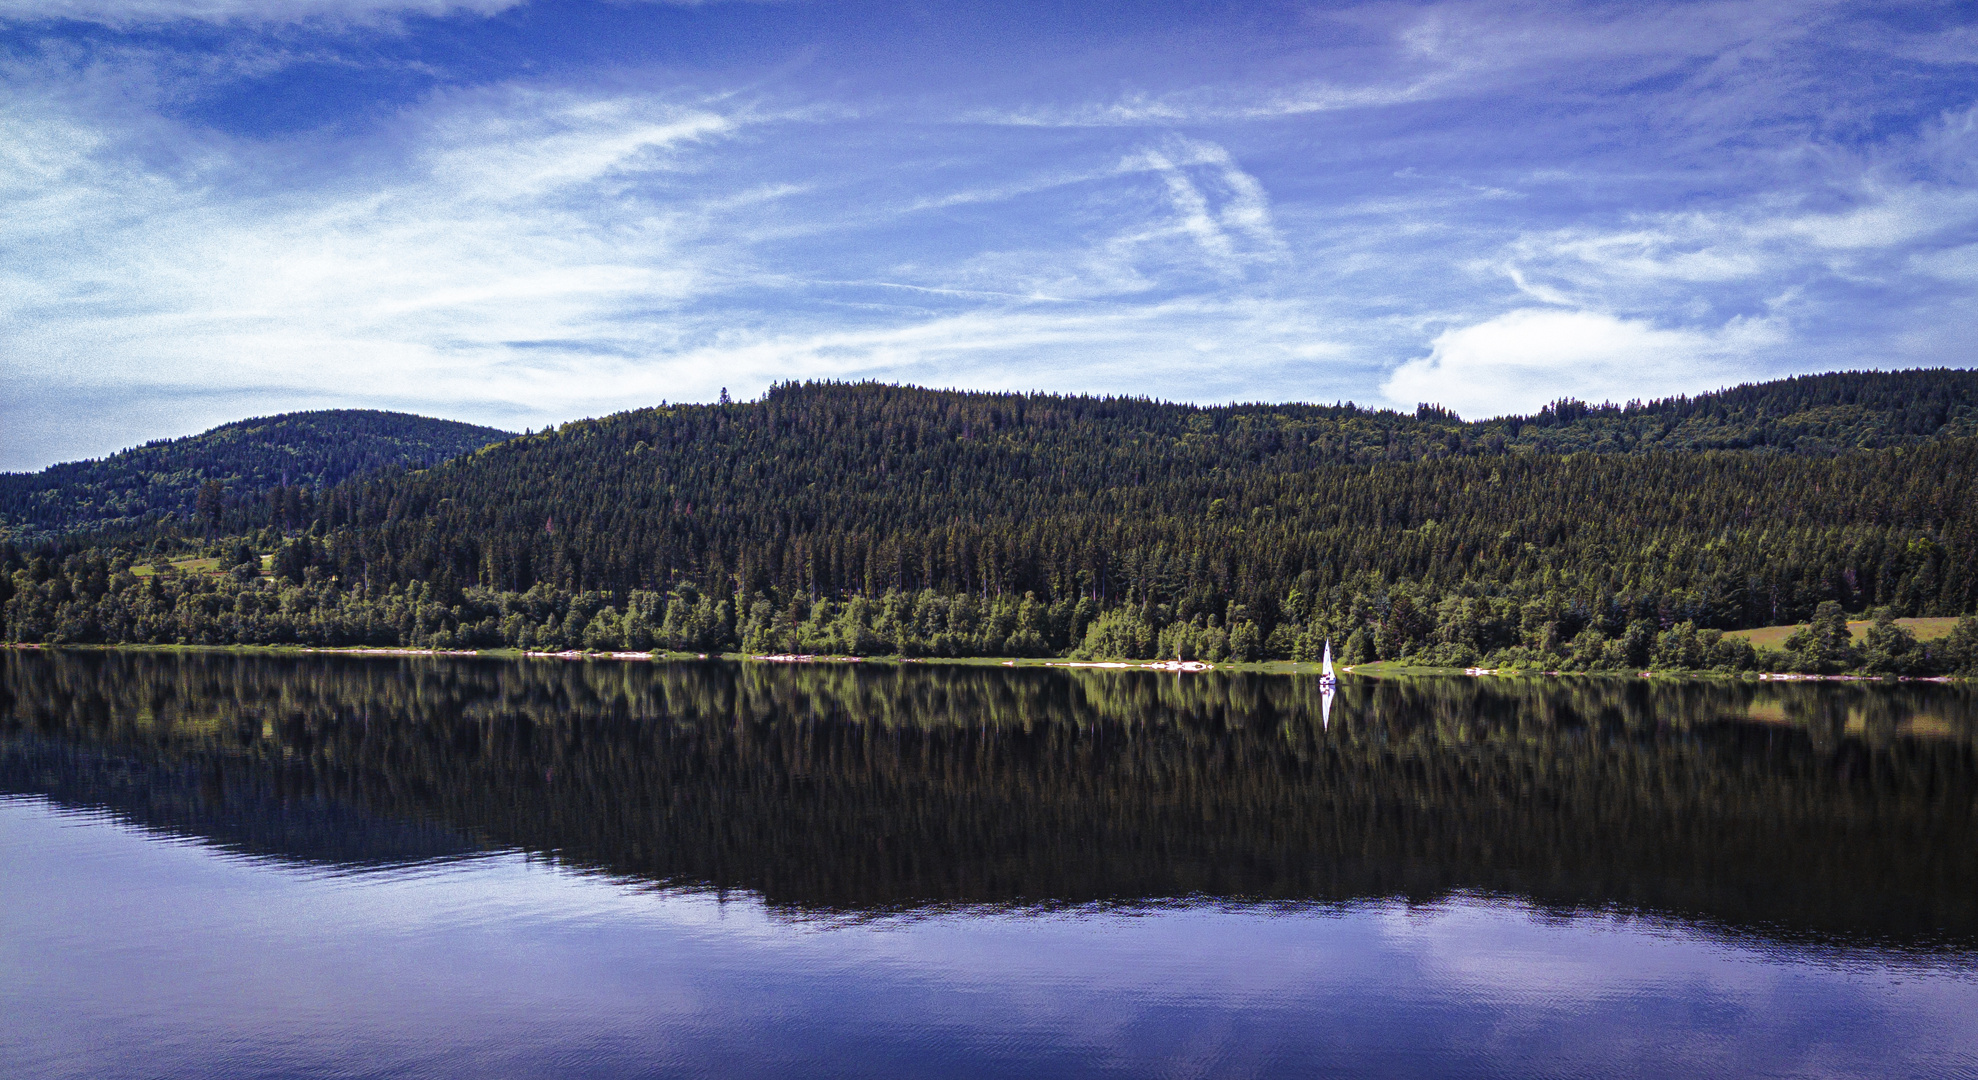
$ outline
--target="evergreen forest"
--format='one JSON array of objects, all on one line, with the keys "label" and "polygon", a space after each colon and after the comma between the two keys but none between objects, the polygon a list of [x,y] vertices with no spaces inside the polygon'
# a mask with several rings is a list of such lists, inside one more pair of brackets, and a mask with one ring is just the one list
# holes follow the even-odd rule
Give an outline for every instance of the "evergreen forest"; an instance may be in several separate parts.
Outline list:
[{"label": "evergreen forest", "polygon": [[292,413],[224,424],[197,435],[153,442],[100,459],[59,464],[36,473],[0,473],[0,537],[20,543],[71,533],[127,528],[171,518],[217,530],[250,519],[292,525],[305,523],[314,509],[307,504],[314,493],[355,476],[391,467],[425,467],[510,436],[497,429],[401,413],[366,410],[327,410]]},{"label": "evergreen forest", "polygon": [[[1344,404],[1199,407],[1139,399],[952,392],[873,384],[782,384],[757,401],[643,409],[491,443],[425,468],[390,465],[290,495],[223,488],[224,511],[0,548],[5,638],[20,642],[346,645],[875,655],[1314,660],[1328,640],[1345,660],[1560,670],[1719,669],[1928,675],[1978,671],[1978,619],[1924,642],[1894,619],[1978,613],[1978,372],[1944,370],[1808,376],[1687,398],[1612,406],[1560,401],[1536,414],[1470,423],[1429,403],[1408,414]],[[1725,631],[1807,622],[1777,653]],[[1850,634],[1847,618],[1874,618],[1864,641]]]}]

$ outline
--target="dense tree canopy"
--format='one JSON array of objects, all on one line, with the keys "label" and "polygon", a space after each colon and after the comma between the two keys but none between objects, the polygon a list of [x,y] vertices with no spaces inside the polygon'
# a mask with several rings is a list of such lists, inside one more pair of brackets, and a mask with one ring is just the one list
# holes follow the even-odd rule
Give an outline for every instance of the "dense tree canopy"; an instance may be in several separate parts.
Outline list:
[{"label": "dense tree canopy", "polygon": [[[1345,406],[1180,406],[1130,399],[941,392],[867,384],[783,385],[758,402],[640,410],[505,441],[421,471],[390,470],[350,480],[313,498],[307,527],[265,514],[247,544],[170,529],[108,546],[13,555],[5,635],[16,640],[296,641],[880,653],[1309,658],[1330,637],[1349,655],[1628,668],[1670,658],[1740,668],[1756,661],[1713,632],[1810,619],[1822,603],[1912,617],[1978,612],[1977,437],[1967,435],[1978,378],[1969,371],[1808,377],[1697,398],[1609,408],[1562,402],[1535,416],[1468,424],[1428,405],[1412,416]],[[192,540],[208,545],[241,573],[222,578],[132,572],[133,563]],[[1880,650],[1891,670],[1950,670],[1964,662],[1929,648]],[[257,554],[269,553],[273,580],[260,580]]]},{"label": "dense tree canopy", "polygon": [[33,474],[0,474],[0,537],[24,541],[80,530],[135,525],[172,515],[221,527],[259,516],[299,524],[313,514],[313,493],[357,475],[392,466],[424,467],[509,436],[496,429],[406,414],[368,410],[329,410],[293,413],[228,423],[191,437],[157,441],[98,460],[64,463]]}]

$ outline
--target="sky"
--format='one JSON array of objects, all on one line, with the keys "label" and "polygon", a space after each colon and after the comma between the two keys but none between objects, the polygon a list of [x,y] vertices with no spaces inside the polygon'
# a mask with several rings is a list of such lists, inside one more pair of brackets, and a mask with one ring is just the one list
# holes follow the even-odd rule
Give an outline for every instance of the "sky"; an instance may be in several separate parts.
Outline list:
[{"label": "sky", "polygon": [[1473,418],[1533,410],[1554,399],[1643,400],[1816,370],[1978,365],[1978,4],[1841,2],[1017,3],[490,0],[0,0],[0,470],[28,470],[250,416],[317,407],[391,408],[518,429],[667,402],[754,398],[780,380],[867,379],[973,389],[1141,395],[1190,402],[1343,400],[1403,408],[1434,401]]}]

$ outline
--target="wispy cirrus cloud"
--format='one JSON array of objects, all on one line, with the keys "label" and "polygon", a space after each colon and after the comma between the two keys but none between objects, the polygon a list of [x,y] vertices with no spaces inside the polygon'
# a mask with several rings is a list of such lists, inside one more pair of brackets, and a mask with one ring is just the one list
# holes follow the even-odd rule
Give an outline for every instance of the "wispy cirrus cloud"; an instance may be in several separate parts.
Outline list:
[{"label": "wispy cirrus cloud", "polygon": [[1635,217],[1613,228],[1577,226],[1518,237],[1501,251],[1498,266],[1523,294],[1545,302],[1570,306],[1603,303],[1648,307],[1667,306],[1675,297],[1708,295],[1720,303],[1752,303],[1786,288],[1823,280],[1860,282],[1899,277],[1930,265],[1929,251],[1946,243],[1953,246],[1978,229],[1978,191],[1925,184],[1890,187],[1868,183],[1850,194],[1846,209],[1815,211],[1761,203],[1706,212],[1683,211]]},{"label": "wispy cirrus cloud", "polygon": [[[138,28],[188,22],[258,26],[313,22],[335,25],[367,25],[404,17],[490,16],[528,4],[531,0],[0,0],[0,22],[44,23],[62,21],[87,22],[114,28]],[[722,0],[633,0],[690,7]],[[780,2],[776,0],[745,0],[749,2]]]},{"label": "wispy cirrus cloud", "polygon": [[1978,17],[1918,19],[1841,0],[1561,6],[1490,0],[1347,6],[1258,5],[1242,19],[1183,6],[1135,20],[1059,5],[1019,18],[955,8],[936,21],[877,4],[751,6],[415,0],[0,2],[0,429],[0,464],[21,467],[159,435],[160,401],[184,403],[184,430],[243,411],[335,403],[389,405],[519,426],[798,377],[877,377],[948,385],[1151,393],[1185,399],[1441,400],[1466,412],[1530,409],[1557,395],[1643,397],[1816,368],[1965,362],[1978,315],[1978,105],[1961,48]]},{"label": "wispy cirrus cloud", "polygon": [[233,192],[202,180],[136,169],[120,157],[112,138],[49,113],[16,112],[7,119],[9,202],[34,208],[0,223],[1,324],[10,330],[4,354],[16,363],[35,356],[43,377],[77,381],[226,382],[417,397],[421,386],[459,388],[462,361],[485,360],[501,341],[608,338],[615,312],[662,308],[692,294],[703,276],[731,272],[705,234],[724,215],[746,214],[731,192],[713,205],[642,200],[637,184],[667,173],[684,147],[733,136],[749,119],[687,104],[521,91],[477,95],[436,117],[414,119],[416,149],[399,162],[321,189]]},{"label": "wispy cirrus cloud", "polygon": [[[1196,140],[1184,140],[1166,148],[1148,150],[1128,158],[1127,167],[1145,167],[1161,175],[1176,213],[1176,226],[1193,239],[1224,273],[1237,273],[1244,262],[1283,254],[1285,243],[1273,224],[1268,196],[1257,179],[1240,168],[1223,146]],[[1211,203],[1212,192],[1190,175],[1190,166],[1206,166],[1219,202]]]},{"label": "wispy cirrus cloud", "polygon": [[1187,126],[1284,118],[1421,101],[1433,94],[1447,79],[1439,76],[1400,86],[1349,87],[1317,83],[1288,90],[1263,90],[1228,88],[1205,88],[1159,94],[1133,92],[1111,101],[1054,106],[1029,106],[1007,111],[978,113],[969,117],[980,122],[1033,127],[1114,127]]},{"label": "wispy cirrus cloud", "polygon": [[398,16],[488,15],[517,6],[527,0],[0,0],[0,20],[39,22],[63,20],[95,23],[112,27],[139,27],[186,21],[252,24],[273,24],[311,20],[360,23]]},{"label": "wispy cirrus cloud", "polygon": [[[767,180],[748,186],[708,178],[753,140],[772,144],[813,119],[719,97],[578,94],[518,86],[439,96],[400,118],[392,147],[330,178],[298,186],[238,185],[260,148],[213,143],[198,167],[140,168],[127,148],[156,134],[91,125],[48,99],[4,119],[6,198],[31,212],[0,221],[0,311],[9,383],[31,376],[40,388],[15,400],[38,413],[51,383],[91,398],[98,414],[155,415],[144,401],[112,406],[107,387],[190,398],[206,409],[259,406],[278,387],[302,405],[333,401],[425,409],[516,426],[802,377],[882,376],[990,386],[1032,386],[1053,353],[1079,352],[1080,368],[1051,380],[1060,389],[1097,389],[1118,378],[1177,376],[1170,385],[1238,393],[1242,383],[1187,376],[1211,357],[1310,362],[1319,328],[1294,304],[1154,288],[1188,265],[1214,281],[1282,253],[1265,192],[1219,145],[1163,138],[1084,174],[1107,210],[1088,230],[1043,249],[970,250],[958,263],[876,266],[901,280],[837,278],[787,248],[832,240],[815,209],[786,205],[819,195],[812,184]],[[917,201],[843,205],[840,227],[857,234],[930,212]],[[762,296],[782,296],[782,313],[765,318]],[[15,432],[34,428],[34,416],[13,415]]]}]

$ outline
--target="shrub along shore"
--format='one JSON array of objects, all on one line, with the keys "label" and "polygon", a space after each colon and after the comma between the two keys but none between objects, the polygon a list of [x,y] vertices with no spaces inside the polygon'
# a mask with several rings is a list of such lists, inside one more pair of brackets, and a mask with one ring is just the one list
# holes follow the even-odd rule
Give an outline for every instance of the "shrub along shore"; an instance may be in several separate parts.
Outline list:
[{"label": "shrub along shore", "polygon": [[620,657],[625,659],[802,657],[986,662],[1203,661],[1225,668],[1283,671],[1316,664],[1328,640],[1342,666],[1376,665],[1385,671],[1486,669],[1501,673],[1692,673],[1904,677],[1978,676],[1978,617],[1964,616],[1946,634],[1923,642],[1884,605],[1858,638],[1838,602],[1827,601],[1777,649],[1754,646],[1748,636],[1640,615],[1609,631],[1592,622],[1568,639],[1545,604],[1454,596],[1431,608],[1414,637],[1393,640],[1397,603],[1380,616],[1281,624],[1266,638],[1249,621],[1230,626],[1214,616],[1156,628],[1142,609],[1101,610],[1088,598],[1074,603],[922,593],[772,605],[766,598],[632,591],[621,609],[607,593],[568,595],[542,585],[520,594],[469,588],[451,605],[442,604],[418,584],[371,595],[312,578],[292,583],[263,572],[268,562],[243,545],[226,572],[187,572],[163,560],[138,573],[125,559],[103,564],[95,551],[72,557],[54,574],[41,562],[7,578],[6,641],[19,644],[253,647],[374,654]]}]

